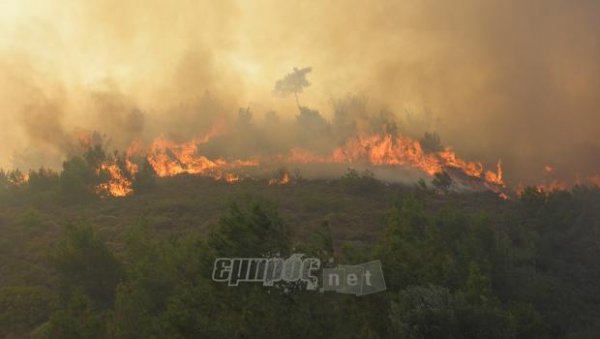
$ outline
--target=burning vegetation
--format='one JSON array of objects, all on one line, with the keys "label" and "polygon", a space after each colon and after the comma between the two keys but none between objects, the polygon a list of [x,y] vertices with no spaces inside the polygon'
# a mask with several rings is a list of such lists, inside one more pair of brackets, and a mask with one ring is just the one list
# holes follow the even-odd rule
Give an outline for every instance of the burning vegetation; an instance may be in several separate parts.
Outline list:
[{"label": "burning vegetation", "polygon": [[[457,181],[471,186],[489,189],[499,192],[505,187],[502,177],[502,169],[499,161],[496,171],[486,170],[480,162],[462,160],[449,148],[433,153],[425,152],[419,141],[404,136],[387,134],[377,134],[366,136],[356,136],[349,139],[343,144],[324,154],[302,148],[293,148],[288,153],[270,155],[258,154],[242,159],[210,158],[198,151],[200,145],[210,145],[210,137],[206,136],[178,143],[163,137],[156,138],[147,148],[136,142],[123,154],[104,155],[94,170],[100,181],[96,187],[95,193],[121,197],[134,193],[134,184],[142,167],[157,177],[168,177],[185,174],[210,177],[218,181],[234,183],[244,180],[269,176],[269,169],[280,167],[300,168],[313,165],[324,166],[379,168],[391,170],[398,169],[409,169],[433,178],[436,173],[449,171]],[[279,171],[274,178],[269,179],[269,184],[285,185],[291,182],[290,174],[286,171]],[[100,151],[101,145],[87,149],[86,154]],[[18,175],[14,175],[14,182],[27,180],[23,178],[17,179]]]},{"label": "burning vegetation", "polygon": [[[365,97],[350,96],[334,102],[334,116],[332,122],[325,119],[319,112],[301,104],[298,96],[310,83],[306,78],[313,68],[308,67],[295,70],[276,82],[273,94],[279,97],[294,96],[298,111],[295,122],[282,122],[274,111],[269,111],[263,123],[255,124],[250,108],[240,109],[236,120],[215,113],[211,123],[202,128],[205,133],[186,138],[173,133],[159,135],[144,142],[139,136],[134,138],[124,152],[105,153],[111,140],[98,133],[78,130],[68,145],[79,144],[77,148],[70,146],[69,159],[64,163],[61,178],[71,179],[87,187],[97,195],[119,197],[130,195],[154,177],[170,177],[180,175],[203,176],[231,184],[246,180],[265,179],[269,185],[285,185],[294,181],[285,168],[294,168],[299,172],[307,171],[313,177],[339,176],[346,168],[362,168],[374,172],[381,180],[408,183],[426,179],[443,191],[453,190],[492,191],[502,198],[508,198],[512,190],[505,182],[501,159],[487,167],[480,161],[463,159],[452,148],[443,145],[438,134],[427,132],[420,138],[414,137],[410,127],[400,121],[394,114],[384,110],[375,115],[368,111]],[[556,172],[553,166],[547,165],[543,169],[544,181],[534,187],[541,191],[569,188],[569,184],[554,177]],[[25,176],[18,172],[4,174],[6,185],[22,185],[28,181],[29,176],[43,177],[48,175],[48,169]],[[598,176],[592,176],[585,180],[576,180],[577,184],[598,183]],[[523,191],[523,185],[517,184],[514,189],[517,193]],[[135,110],[136,117],[142,114]]]},{"label": "burning vegetation", "polygon": [[[397,0],[258,1],[0,0],[0,275],[0,338],[412,338],[485,339],[600,338],[600,50],[600,1],[518,0],[401,1]],[[318,294],[303,282],[271,281],[273,286],[241,282],[237,287],[221,285],[212,273],[222,258],[292,258],[296,252],[320,260]],[[386,291],[373,296],[347,297],[346,292],[368,292],[370,283],[384,277]],[[329,271],[343,271],[335,294],[325,283]],[[384,276],[371,276],[371,263],[381,267]]]}]

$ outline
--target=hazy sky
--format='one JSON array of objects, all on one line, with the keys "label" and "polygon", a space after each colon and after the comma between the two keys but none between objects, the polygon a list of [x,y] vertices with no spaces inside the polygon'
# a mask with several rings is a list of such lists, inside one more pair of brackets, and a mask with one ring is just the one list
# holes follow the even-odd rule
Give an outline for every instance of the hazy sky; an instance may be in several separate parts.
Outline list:
[{"label": "hazy sky", "polygon": [[[0,131],[0,166],[12,167],[22,153],[40,154],[37,161],[59,161],[65,146],[63,137],[79,127],[117,133],[122,128],[135,131],[173,120],[207,91],[223,99],[222,111],[235,114],[240,106],[249,106],[259,114],[272,108],[291,117],[295,113],[293,100],[277,99],[270,94],[275,81],[294,67],[312,66],[311,85],[301,97],[303,103],[319,109],[326,116],[331,115],[329,100],[352,92],[366,95],[374,107],[386,107],[402,115],[407,109],[416,115],[431,111],[436,118],[431,126],[464,157],[492,162],[501,157],[509,174],[526,181],[541,175],[544,164],[550,164],[565,175],[587,175],[600,170],[600,2],[593,0],[561,0],[361,1],[351,0],[321,1],[180,1],[130,0],[83,1],[5,0],[0,2]],[[131,111],[145,112],[144,124],[131,121]]]}]

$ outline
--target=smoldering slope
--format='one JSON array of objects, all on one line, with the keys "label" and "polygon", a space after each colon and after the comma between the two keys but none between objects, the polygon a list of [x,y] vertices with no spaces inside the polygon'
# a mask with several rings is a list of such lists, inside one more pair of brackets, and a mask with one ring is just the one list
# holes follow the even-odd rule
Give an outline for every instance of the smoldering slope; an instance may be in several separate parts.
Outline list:
[{"label": "smoldering slope", "polygon": [[600,89],[600,4],[596,1],[533,0],[525,2],[516,0],[408,1],[377,1],[337,0],[325,2],[237,1],[70,1],[14,0],[0,3],[0,121],[1,125],[0,162],[1,167],[22,167],[57,166],[72,147],[77,131],[97,130],[111,138],[112,147],[123,148],[136,137],[147,141],[160,133],[185,138],[205,131],[217,120],[233,121],[240,107],[251,107],[256,119],[271,109],[292,121],[296,112],[294,99],[273,98],[271,90],[275,81],[294,67],[312,66],[311,85],[300,96],[301,103],[319,110],[325,117],[332,118],[331,99],[342,97],[347,93],[358,93],[369,98],[370,110],[376,115],[382,107],[395,113],[414,134],[433,129],[465,159],[479,159],[490,165],[501,157],[509,182],[536,182],[543,174],[544,165],[555,167],[555,175],[566,178],[583,177],[599,171]]}]

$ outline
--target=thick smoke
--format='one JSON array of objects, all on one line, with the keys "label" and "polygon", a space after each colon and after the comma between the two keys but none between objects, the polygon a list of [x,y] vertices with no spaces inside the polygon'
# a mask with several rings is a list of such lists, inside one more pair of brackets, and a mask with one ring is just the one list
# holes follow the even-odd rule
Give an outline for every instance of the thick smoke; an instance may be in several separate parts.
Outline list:
[{"label": "thick smoke", "polygon": [[[383,1],[338,0],[325,2],[237,1],[115,1],[14,1],[0,3],[0,122],[3,126],[0,160],[1,167],[53,165],[71,149],[76,131],[96,130],[108,136],[114,148],[123,148],[134,139],[149,140],[160,133],[183,140],[205,131],[220,120],[235,128],[240,107],[250,108],[254,125],[264,120],[263,129],[276,119],[292,124],[299,113],[294,98],[279,98],[271,95],[275,82],[295,67],[312,66],[311,85],[300,95],[301,103],[334,122],[339,136],[357,125],[337,113],[348,92],[367,98],[351,108],[375,123],[396,116],[400,129],[417,135],[434,130],[465,159],[480,159],[490,165],[502,158],[509,183],[534,182],[542,176],[545,164],[553,166],[557,175],[565,178],[584,177],[600,170],[600,94],[600,43],[600,3],[596,1],[535,0]],[[251,146],[275,152],[290,139],[274,128],[271,143],[257,142]],[[246,141],[228,151],[237,154],[250,147]]]}]

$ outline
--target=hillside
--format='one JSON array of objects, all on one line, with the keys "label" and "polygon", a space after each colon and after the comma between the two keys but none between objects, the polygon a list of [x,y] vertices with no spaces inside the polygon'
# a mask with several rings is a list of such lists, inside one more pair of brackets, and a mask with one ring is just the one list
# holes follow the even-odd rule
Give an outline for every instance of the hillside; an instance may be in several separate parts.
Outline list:
[{"label": "hillside", "polygon": [[[501,338],[592,337],[600,332],[596,320],[600,315],[600,191],[596,188],[576,187],[571,191],[541,192],[530,188],[517,198],[503,201],[493,193],[446,193],[432,187],[408,186],[380,182],[369,176],[352,173],[334,180],[304,180],[299,177],[286,184],[268,184],[267,180],[248,180],[233,184],[187,175],[156,179],[139,192],[122,198],[83,195],[76,199],[65,195],[65,176],[47,176],[47,185],[36,185],[36,180],[16,186],[4,186],[0,216],[1,248],[0,265],[0,332],[7,337],[20,337],[33,332],[35,337],[258,337],[262,336],[305,337],[390,336],[444,338]],[[211,281],[212,259],[219,256],[261,255],[269,243],[283,253],[303,253],[347,265],[381,259],[387,291],[362,297],[329,292],[321,293],[296,289],[274,290],[253,283],[230,288]],[[268,321],[268,327],[256,327],[256,320]]]}]

